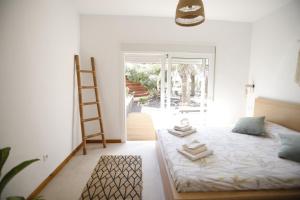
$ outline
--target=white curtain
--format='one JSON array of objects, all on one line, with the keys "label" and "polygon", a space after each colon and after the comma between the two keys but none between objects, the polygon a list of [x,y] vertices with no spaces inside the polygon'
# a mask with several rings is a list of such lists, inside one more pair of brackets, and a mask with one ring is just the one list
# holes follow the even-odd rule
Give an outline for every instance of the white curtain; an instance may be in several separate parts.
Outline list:
[{"label": "white curtain", "polygon": [[296,83],[300,86],[300,50],[299,48],[298,54],[298,58],[296,72],[295,79]]}]

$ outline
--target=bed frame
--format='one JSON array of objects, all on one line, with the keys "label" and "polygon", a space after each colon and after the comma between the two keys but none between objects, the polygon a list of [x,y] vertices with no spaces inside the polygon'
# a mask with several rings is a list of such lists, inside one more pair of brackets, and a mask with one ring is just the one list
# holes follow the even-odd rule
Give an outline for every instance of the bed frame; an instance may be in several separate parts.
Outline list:
[{"label": "bed frame", "polygon": [[298,103],[293,103],[263,98],[257,98],[255,102],[254,112],[254,116],[265,116],[268,121],[276,123],[289,128],[297,131],[300,132],[300,104]]},{"label": "bed frame", "polygon": [[[159,142],[157,140],[156,145],[159,165],[163,183],[164,191],[166,200],[276,200],[285,200],[300,199],[300,189],[286,190],[262,190],[240,191],[211,192],[197,192],[177,193],[173,180],[167,167],[166,160],[163,151],[160,146]],[[263,98],[257,98],[255,102],[254,116],[266,116],[266,120],[282,125],[295,130],[300,131],[300,104],[284,102],[280,101],[267,99]]]}]

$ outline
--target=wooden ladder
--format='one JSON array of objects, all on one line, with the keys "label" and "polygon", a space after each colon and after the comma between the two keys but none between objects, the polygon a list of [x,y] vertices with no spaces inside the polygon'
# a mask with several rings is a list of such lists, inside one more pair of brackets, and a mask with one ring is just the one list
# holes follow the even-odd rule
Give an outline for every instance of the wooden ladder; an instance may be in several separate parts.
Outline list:
[{"label": "wooden ladder", "polygon": [[[86,145],[87,139],[97,136],[101,135],[102,139],[102,143],[104,148],[106,147],[106,142],[104,134],[102,118],[100,105],[98,89],[96,76],[95,61],[93,57],[91,57],[91,62],[92,70],[81,70],[80,67],[79,56],[75,54],[75,61],[77,76],[78,89],[79,101],[80,121],[82,137],[83,147],[83,154],[86,155]],[[91,121],[98,121],[100,126],[100,132],[99,132],[92,134],[86,135],[85,128],[85,122],[89,122]],[[86,105],[96,105],[97,107],[97,112],[98,116],[84,119],[83,113],[84,107],[84,106],[88,106]],[[83,102],[82,91],[86,89],[93,89],[95,93],[96,102]],[[82,86],[81,79],[81,73],[87,73],[92,74],[93,78],[93,85],[91,86]]]}]

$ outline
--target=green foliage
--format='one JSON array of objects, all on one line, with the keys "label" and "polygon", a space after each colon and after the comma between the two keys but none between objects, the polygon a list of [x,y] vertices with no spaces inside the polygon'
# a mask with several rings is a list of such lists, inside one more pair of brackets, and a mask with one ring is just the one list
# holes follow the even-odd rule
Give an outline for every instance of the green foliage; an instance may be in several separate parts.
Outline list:
[{"label": "green foliage", "polygon": [[7,147],[0,150],[0,175],[1,177],[1,172],[5,162],[6,162],[7,159],[9,155],[10,147]]},{"label": "green foliage", "polygon": [[156,89],[151,89],[153,90],[149,90],[150,96],[155,98],[159,97],[160,93],[161,92]]},{"label": "green foliage", "polygon": [[157,82],[160,78],[160,66],[155,64],[151,65],[143,64],[145,65],[135,65],[126,67],[126,75],[129,81],[140,83],[144,86],[149,90],[157,89]]},{"label": "green foliage", "polygon": [[[4,176],[1,180],[0,183],[0,197],[1,199],[1,195],[4,188],[13,177],[25,168],[34,162],[38,161],[40,159],[31,159],[33,160],[28,160],[23,162],[19,164],[13,168],[7,173]],[[7,148],[0,149],[0,170],[1,170],[7,159],[9,155],[10,149],[10,147],[5,147]],[[20,197],[16,196],[14,197],[7,197],[8,200],[20,200],[25,199],[24,197]]]},{"label": "green foliage", "polygon": [[139,101],[141,104],[145,104],[148,100],[150,98],[146,97],[141,97],[140,96]]}]

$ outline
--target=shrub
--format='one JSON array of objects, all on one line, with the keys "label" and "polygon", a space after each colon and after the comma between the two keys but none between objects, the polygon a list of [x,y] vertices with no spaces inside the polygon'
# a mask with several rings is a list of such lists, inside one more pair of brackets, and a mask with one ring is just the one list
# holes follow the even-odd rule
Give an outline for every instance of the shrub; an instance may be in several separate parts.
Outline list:
[{"label": "shrub", "polygon": [[155,64],[151,65],[144,64],[138,65],[131,65],[126,67],[126,75],[129,81],[140,83],[144,86],[150,91],[155,89],[155,90],[159,89],[157,87],[157,82],[159,81],[160,77],[160,66]]}]

